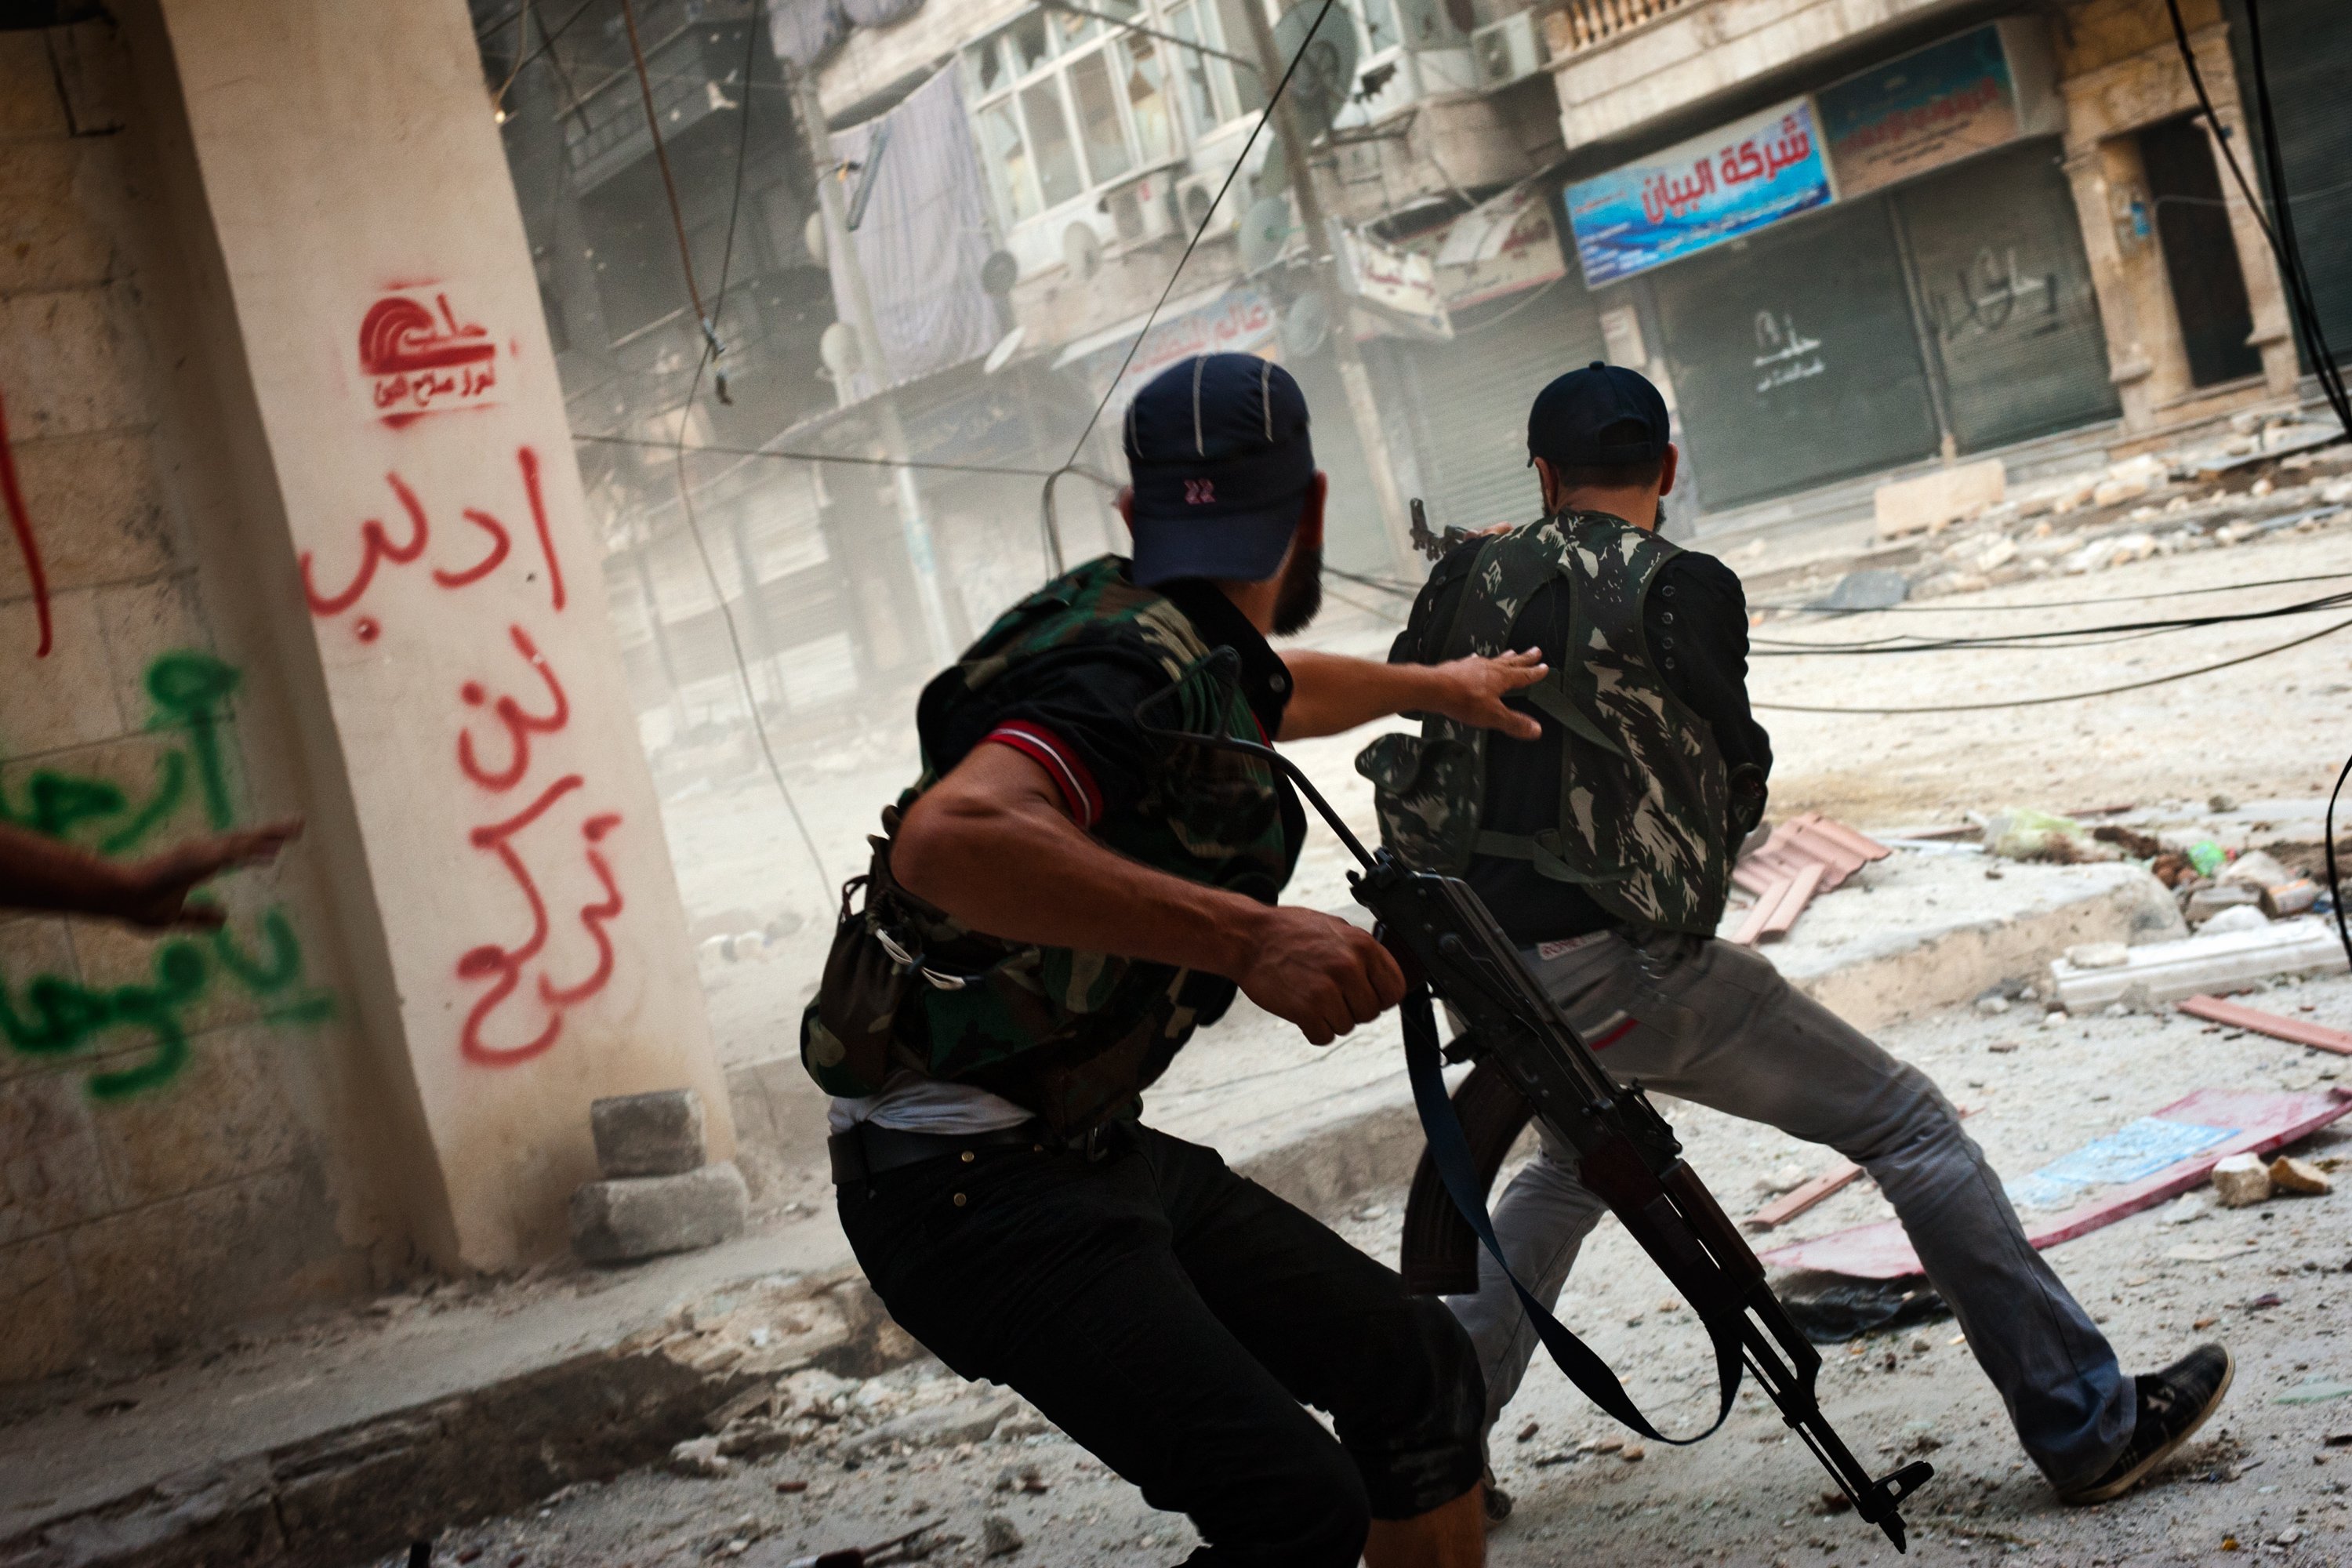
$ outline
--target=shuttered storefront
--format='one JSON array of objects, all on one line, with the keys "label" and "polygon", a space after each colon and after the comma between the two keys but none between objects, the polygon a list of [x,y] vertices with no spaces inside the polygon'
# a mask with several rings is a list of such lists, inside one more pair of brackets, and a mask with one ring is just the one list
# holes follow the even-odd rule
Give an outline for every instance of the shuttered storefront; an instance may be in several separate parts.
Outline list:
[{"label": "shuttered storefront", "polygon": [[1979,450],[2116,416],[2118,408],[2081,231],[2054,138],[1988,153],[1889,193],[1907,246],[1919,311],[1937,364],[1948,419],[1960,452]]},{"label": "shuttered storefront", "polygon": [[1408,344],[1398,357],[1411,384],[1408,402],[1431,527],[1476,529],[1495,522],[1531,521],[1542,510],[1537,483],[1527,465],[1526,428],[1528,407],[1542,386],[1561,374],[1606,356],[1597,313],[1572,269],[1557,281],[1457,316],[1452,342]]},{"label": "shuttered storefront", "polygon": [[1660,268],[1651,275],[1673,380],[1706,508],[1717,510],[1918,459],[1938,450],[1939,439],[1899,252],[1885,199],[1867,198],[1797,219]]}]

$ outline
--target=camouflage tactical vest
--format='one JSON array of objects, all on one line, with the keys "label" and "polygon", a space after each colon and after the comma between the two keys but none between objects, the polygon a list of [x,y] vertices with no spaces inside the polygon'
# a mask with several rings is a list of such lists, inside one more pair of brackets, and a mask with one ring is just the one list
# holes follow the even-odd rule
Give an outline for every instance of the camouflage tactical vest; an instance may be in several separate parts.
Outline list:
[{"label": "camouflage tactical vest", "polygon": [[[1222,977],[1093,952],[1010,944],[972,930],[896,887],[888,876],[888,839],[877,837],[864,910],[844,911],[818,996],[803,1013],[803,1065],[829,1094],[874,1094],[898,1068],[987,1089],[1033,1110],[1058,1131],[1135,1114],[1140,1091],[1157,1079],[1196,1026],[1222,1016],[1236,987]],[[1128,580],[1123,559],[1107,556],[1079,566],[1013,607],[924,693],[925,710],[941,714],[986,695],[1013,668],[1041,655],[1097,647],[1146,655],[1179,689],[1157,721],[1169,728],[1260,740],[1258,722],[1239,686],[1200,668],[1213,651],[1172,602]],[[1105,819],[1094,831],[1110,849],[1159,869],[1272,903],[1291,873],[1297,847],[1285,837],[1277,783],[1265,763],[1232,752],[1170,742],[1137,809]],[[887,830],[940,774],[928,753],[920,778],[884,816]]]},{"label": "camouflage tactical vest", "polygon": [[1679,548],[1650,532],[1599,513],[1562,513],[1483,543],[1448,627],[1431,629],[1435,642],[1406,652],[1427,662],[1504,652],[1512,624],[1538,589],[1556,574],[1565,578],[1570,600],[1567,645],[1551,673],[1524,695],[1560,727],[1561,793],[1556,826],[1532,835],[1508,835],[1482,828],[1487,731],[1432,716],[1419,736],[1385,735],[1358,756],[1358,771],[1372,781],[1384,843],[1415,869],[1460,874],[1475,855],[1526,860],[1543,877],[1580,885],[1602,910],[1634,926],[1713,935],[1727,898],[1727,776],[1710,729],[1672,693],[1651,658],[1644,628],[1645,602],[1657,571]]}]

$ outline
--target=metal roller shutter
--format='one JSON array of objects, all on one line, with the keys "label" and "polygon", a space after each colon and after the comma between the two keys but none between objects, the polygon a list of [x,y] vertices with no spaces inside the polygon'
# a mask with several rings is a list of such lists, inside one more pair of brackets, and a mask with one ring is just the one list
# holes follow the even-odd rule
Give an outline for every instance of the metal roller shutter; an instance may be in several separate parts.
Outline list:
[{"label": "metal roller shutter", "polygon": [[2098,310],[2074,207],[2053,138],[1989,154],[1896,190],[1893,196],[1909,247],[1920,309],[1939,360],[1948,419],[1960,450],[1979,450],[2113,416],[2118,412]]},{"label": "metal roller shutter", "polygon": [[1527,465],[1527,414],[1538,391],[1558,375],[1606,356],[1594,306],[1572,273],[1548,286],[1544,297],[1518,296],[1475,320],[1457,322],[1457,336],[1451,342],[1412,345],[1407,362],[1414,384],[1412,410],[1431,526],[1474,529],[1502,521],[1531,521],[1542,510],[1537,483]]},{"label": "metal roller shutter", "polygon": [[1927,457],[1940,447],[1903,271],[1884,201],[1869,198],[1797,220],[1661,268],[1652,276],[1679,407],[1706,508],[1733,506]]}]

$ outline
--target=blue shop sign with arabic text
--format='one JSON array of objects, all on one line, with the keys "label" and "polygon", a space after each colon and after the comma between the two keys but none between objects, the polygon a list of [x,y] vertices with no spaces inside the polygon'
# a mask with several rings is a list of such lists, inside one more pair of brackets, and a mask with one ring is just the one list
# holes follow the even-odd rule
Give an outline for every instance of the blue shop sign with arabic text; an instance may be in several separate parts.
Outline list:
[{"label": "blue shop sign with arabic text", "polygon": [[1797,100],[1567,188],[1564,200],[1588,288],[1614,282],[1833,201],[1835,194],[1810,100]]}]

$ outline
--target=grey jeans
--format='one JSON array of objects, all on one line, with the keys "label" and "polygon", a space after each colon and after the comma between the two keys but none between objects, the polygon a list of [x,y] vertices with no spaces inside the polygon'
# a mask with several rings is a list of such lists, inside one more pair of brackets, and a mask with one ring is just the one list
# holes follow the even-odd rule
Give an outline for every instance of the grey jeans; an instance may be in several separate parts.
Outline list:
[{"label": "grey jeans", "polygon": [[[2023,1447],[2055,1487],[2067,1488],[2102,1474],[2128,1441],[2137,1416],[2135,1388],[2103,1336],[2029,1244],[2000,1180],[1933,1082],[1792,988],[1761,955],[1727,942],[1667,934],[1639,943],[1614,931],[1526,952],[1537,974],[1579,1031],[1613,1076],[1828,1145],[1865,1168],[1896,1212],[1931,1281],[1953,1310],[1974,1353],[2004,1400]],[[1556,1301],[1583,1241],[1606,1209],[1576,1178],[1572,1152],[1544,1132],[1542,1152],[1508,1184],[1493,1218],[1512,1268],[1542,1301]],[[1447,1299],[1475,1342],[1486,1379],[1490,1426],[1515,1392],[1539,1342],[1492,1258],[1482,1254],[1479,1292]]]}]

